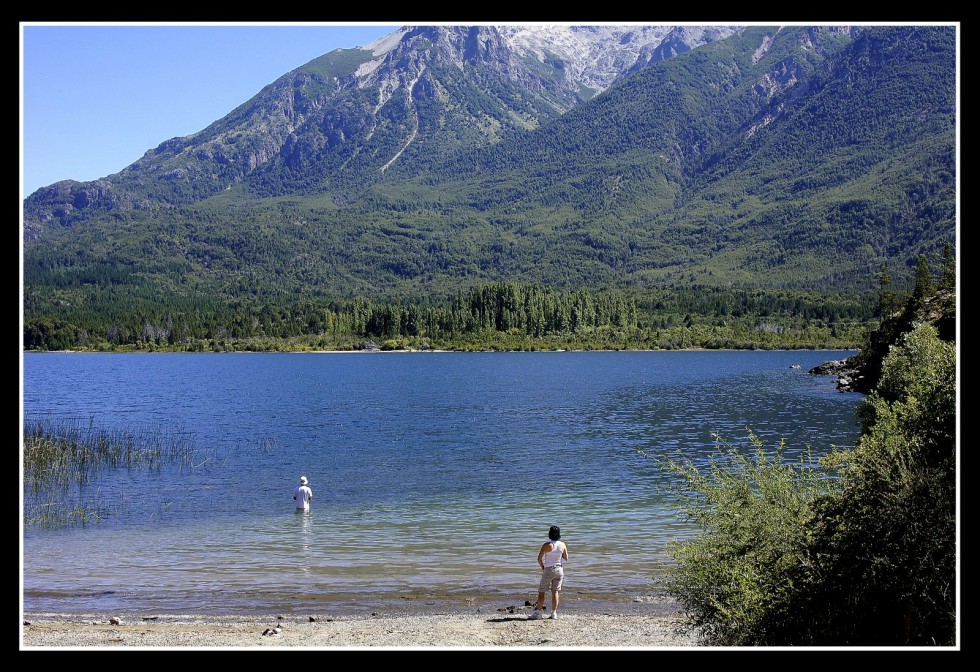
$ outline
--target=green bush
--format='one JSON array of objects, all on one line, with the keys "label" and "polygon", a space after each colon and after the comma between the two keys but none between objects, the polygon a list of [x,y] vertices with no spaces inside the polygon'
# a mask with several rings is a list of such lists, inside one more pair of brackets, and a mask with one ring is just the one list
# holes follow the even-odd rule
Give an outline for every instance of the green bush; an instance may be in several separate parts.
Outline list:
[{"label": "green bush", "polygon": [[956,606],[956,397],[955,344],[940,340],[933,325],[916,325],[885,358],[878,387],[864,401],[859,412],[865,429],[842,472],[843,488],[836,496],[817,502],[811,554],[814,564],[800,609],[807,613],[814,643],[854,645],[949,645],[955,642]]},{"label": "green bush", "polygon": [[668,566],[665,586],[685,607],[694,624],[710,644],[732,646],[758,643],[765,640],[773,619],[782,614],[796,587],[793,576],[797,566],[806,562],[807,544],[806,527],[812,516],[811,505],[816,496],[834,487],[825,470],[808,453],[796,463],[786,461],[783,443],[768,453],[758,437],[750,433],[751,451],[744,451],[724,443],[706,466],[699,467],[690,461],[665,460],[665,467],[678,478],[674,485],[680,507],[702,532],[691,541],[670,543],[668,553],[675,564]]}]

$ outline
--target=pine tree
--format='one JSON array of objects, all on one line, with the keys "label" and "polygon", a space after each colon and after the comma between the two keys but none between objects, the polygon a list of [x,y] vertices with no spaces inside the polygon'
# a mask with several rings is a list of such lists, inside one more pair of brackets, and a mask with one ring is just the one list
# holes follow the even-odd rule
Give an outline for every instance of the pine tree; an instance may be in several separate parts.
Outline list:
[{"label": "pine tree", "polygon": [[898,300],[894,292],[891,287],[892,281],[887,269],[887,264],[882,264],[881,269],[881,274],[879,280],[878,303],[878,309],[879,317],[884,318],[894,312],[898,306]]},{"label": "pine tree", "polygon": [[956,287],[956,265],[951,243],[947,242],[944,247],[943,266],[943,270],[939,285],[939,289],[946,290],[955,291]]},{"label": "pine tree", "polygon": [[928,264],[928,259],[923,255],[919,255],[916,262],[915,281],[915,285],[907,303],[906,313],[912,317],[923,306],[926,299],[934,293],[935,289],[934,282]]}]

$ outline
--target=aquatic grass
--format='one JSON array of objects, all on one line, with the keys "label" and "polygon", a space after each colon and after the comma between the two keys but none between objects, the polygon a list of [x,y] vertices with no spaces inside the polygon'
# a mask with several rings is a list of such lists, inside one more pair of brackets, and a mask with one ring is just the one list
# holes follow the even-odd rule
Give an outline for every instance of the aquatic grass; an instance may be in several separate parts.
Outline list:
[{"label": "aquatic grass", "polygon": [[25,510],[25,527],[35,526],[46,528],[65,527],[71,525],[82,525],[101,522],[109,517],[111,513],[109,506],[98,501],[88,502],[84,505],[77,503],[68,503],[56,501],[49,501],[42,503],[35,503]]},{"label": "aquatic grass", "polygon": [[209,461],[207,456],[202,457],[191,443],[187,434],[179,431],[165,432],[159,429],[109,430],[95,427],[90,423],[84,429],[78,420],[68,419],[34,418],[25,421],[22,442],[23,460],[24,524],[48,527],[101,521],[112,512],[98,495],[86,494],[83,489],[107,469],[134,469],[159,470],[165,465],[174,465],[180,469],[192,469]]}]

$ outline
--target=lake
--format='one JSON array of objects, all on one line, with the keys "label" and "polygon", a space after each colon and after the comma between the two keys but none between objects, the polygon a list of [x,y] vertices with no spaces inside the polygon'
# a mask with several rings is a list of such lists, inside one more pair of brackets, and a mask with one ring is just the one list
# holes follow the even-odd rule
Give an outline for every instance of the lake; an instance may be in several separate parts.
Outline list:
[{"label": "lake", "polygon": [[[110,613],[227,614],[377,611],[454,604],[500,607],[534,599],[539,572],[535,558],[551,524],[559,524],[570,553],[562,608],[574,611],[576,599],[639,601],[653,595],[668,541],[689,538],[695,531],[670,502],[669,479],[658,462],[659,456],[682,457],[703,465],[718,447],[713,434],[746,448],[749,429],[772,448],[785,439],[787,456],[853,446],[860,429],[854,412],[864,395],[837,392],[832,377],[806,374],[814,365],[852,355],[851,351],[670,351],[666,352],[362,353],[93,354],[79,353],[24,353],[23,358],[23,415],[107,430],[183,437],[195,448],[194,464],[107,471],[85,487],[86,496],[102,503],[110,514],[99,522],[56,529],[27,526],[22,535],[22,595],[24,612],[82,614]],[[295,513],[292,493],[301,475],[308,477],[315,496],[309,514]]]}]

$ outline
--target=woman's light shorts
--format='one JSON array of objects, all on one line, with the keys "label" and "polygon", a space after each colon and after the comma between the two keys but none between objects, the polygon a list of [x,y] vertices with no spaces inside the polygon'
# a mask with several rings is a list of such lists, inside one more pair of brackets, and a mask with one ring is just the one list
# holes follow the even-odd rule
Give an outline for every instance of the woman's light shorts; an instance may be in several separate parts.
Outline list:
[{"label": "woman's light shorts", "polygon": [[538,590],[539,592],[556,591],[560,591],[563,583],[563,567],[559,565],[554,567],[544,569],[540,580]]}]

